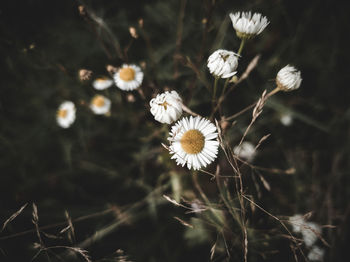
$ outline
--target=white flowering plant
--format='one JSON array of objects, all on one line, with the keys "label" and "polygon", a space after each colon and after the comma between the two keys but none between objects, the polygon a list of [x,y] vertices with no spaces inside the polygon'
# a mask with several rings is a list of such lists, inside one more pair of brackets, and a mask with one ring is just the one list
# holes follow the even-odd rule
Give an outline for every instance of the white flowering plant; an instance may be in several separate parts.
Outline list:
[{"label": "white flowering plant", "polygon": [[[279,29],[281,18],[272,9],[249,6],[252,10],[242,10],[234,2],[230,8],[223,8],[224,1],[182,1],[152,1],[148,3],[114,2],[89,4],[81,0],[76,7],[81,20],[70,20],[57,39],[64,42],[66,56],[56,52],[36,57],[36,47],[28,46],[25,51],[35,70],[57,70],[56,74],[36,89],[37,97],[31,99],[29,105],[17,110],[28,111],[28,123],[37,118],[43,120],[21,140],[30,149],[24,154],[19,143],[8,143],[1,136],[6,160],[10,154],[23,163],[12,178],[5,174],[1,184],[5,185],[12,179],[18,181],[13,192],[9,188],[4,190],[8,196],[8,207],[17,201],[24,202],[15,213],[6,216],[0,235],[0,242],[18,238],[18,249],[26,250],[22,255],[5,245],[3,254],[14,254],[13,261],[41,260],[46,261],[134,261],[192,261],[193,253],[198,261],[320,261],[325,260],[329,252],[332,218],[325,219],[324,207],[336,208],[327,202],[335,193],[335,189],[320,194],[323,181],[317,179],[324,166],[323,156],[314,143],[320,133],[330,131],[322,123],[309,116],[318,112],[323,105],[315,103],[316,112],[309,109],[314,103],[310,82],[310,62],[297,54],[302,48],[288,46]],[[22,215],[34,224],[22,229],[15,223]],[[337,173],[345,158],[341,151],[331,171]],[[28,110],[39,104],[46,110]],[[76,33],[70,36],[68,28],[73,27]],[[31,235],[30,247],[24,235]],[[10,65],[12,60],[5,56],[4,61]],[[297,44],[297,38],[287,43]],[[292,25],[284,28],[296,30]]]}]

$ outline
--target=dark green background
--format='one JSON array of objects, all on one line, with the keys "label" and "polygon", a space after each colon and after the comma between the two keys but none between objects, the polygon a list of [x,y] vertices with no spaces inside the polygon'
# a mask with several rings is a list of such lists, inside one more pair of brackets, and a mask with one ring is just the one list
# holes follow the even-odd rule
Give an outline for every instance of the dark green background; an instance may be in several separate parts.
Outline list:
[{"label": "dark green background", "polygon": [[[227,16],[231,11],[251,10],[263,13],[271,22],[262,35],[247,43],[238,70],[240,74],[257,53],[261,54],[260,63],[248,79],[225,100],[224,115],[233,114],[256,100],[263,90],[273,88],[273,80],[279,69],[287,64],[293,64],[301,70],[303,79],[301,88],[295,92],[278,94],[267,104],[261,117],[247,137],[256,144],[264,134],[271,133],[269,140],[263,145],[256,161],[258,165],[285,169],[295,166],[296,174],[292,176],[265,174],[273,190],[263,190],[263,195],[259,202],[270,212],[276,215],[289,215],[314,211],[312,220],[324,225],[329,224],[336,225],[335,229],[323,229],[323,236],[332,247],[326,249],[325,261],[344,261],[348,259],[350,209],[349,204],[349,89],[348,43],[349,23],[348,6],[340,1],[187,1],[184,16],[184,27],[178,62],[179,78],[174,78],[174,59],[178,16],[181,1],[89,1],[83,2],[107,24],[123,48],[130,42],[128,26],[136,26],[139,18],[144,18],[144,29],[151,44],[151,52],[142,36],[132,44],[128,54],[129,61],[135,63],[145,61],[147,65],[143,87],[146,101],[135,91],[135,103],[128,103],[124,94],[114,86],[106,93],[113,101],[111,117],[94,116],[80,101],[87,103],[96,92],[89,83],[78,80],[78,69],[89,68],[95,75],[106,74],[105,67],[108,63],[118,67],[123,63],[113,48],[113,44],[101,28],[79,16],[78,7],[82,2],[70,0],[56,1],[30,0],[26,1],[2,1],[0,11],[0,222],[4,221],[24,203],[29,203],[25,211],[0,233],[0,237],[31,229],[31,203],[35,201],[39,210],[39,224],[43,226],[65,221],[64,210],[73,218],[104,210],[111,205],[127,208],[140,200],[166,180],[170,171],[168,155],[159,145],[166,140],[158,134],[151,136],[161,127],[148,111],[147,104],[152,95],[166,87],[177,90],[193,110],[205,115],[210,113],[210,94],[188,66],[183,65],[187,56],[198,64],[208,84],[213,82],[206,68],[206,58],[217,48],[238,50],[239,42]],[[135,211],[130,222],[88,248],[94,261],[111,256],[114,251],[120,248],[134,261],[208,261],[212,242],[188,241],[183,237],[185,229],[172,216],[178,216],[188,221],[191,215],[184,215],[184,211],[167,203],[159,203],[154,211],[151,201]],[[38,241],[34,233],[0,241],[0,261],[29,261],[34,256],[33,243]],[[74,223],[77,244],[116,219],[110,214]],[[64,131],[55,124],[56,109],[63,100],[73,100],[78,107],[76,123],[69,129]],[[266,261],[294,261],[286,243],[282,244],[272,239],[268,249],[279,251],[267,255]],[[249,113],[236,120],[237,124],[229,131],[230,142],[237,143],[250,119]],[[293,112],[294,122],[290,128],[281,125],[278,118],[285,110]],[[45,238],[46,245],[67,245],[67,239],[53,240]],[[202,19],[210,15],[207,38],[202,42],[204,28]],[[261,223],[266,223],[266,231],[274,223],[260,213]],[[250,261],[263,261],[262,257],[252,250]],[[185,169],[176,168],[174,163],[171,168],[188,176]],[[56,234],[61,228],[51,228],[47,233]],[[234,259],[242,259],[238,248]],[[36,261],[48,261],[43,254]],[[105,43],[109,56],[100,43]],[[210,179],[203,175],[204,184]]]}]

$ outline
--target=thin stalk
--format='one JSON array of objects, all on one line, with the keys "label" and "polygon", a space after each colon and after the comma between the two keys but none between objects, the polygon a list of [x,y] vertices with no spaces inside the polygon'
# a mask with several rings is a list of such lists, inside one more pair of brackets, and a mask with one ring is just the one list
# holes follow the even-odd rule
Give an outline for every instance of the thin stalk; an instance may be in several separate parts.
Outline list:
[{"label": "thin stalk", "polygon": [[246,41],[244,38],[242,38],[239,49],[237,53],[238,55],[242,55],[241,54]]}]

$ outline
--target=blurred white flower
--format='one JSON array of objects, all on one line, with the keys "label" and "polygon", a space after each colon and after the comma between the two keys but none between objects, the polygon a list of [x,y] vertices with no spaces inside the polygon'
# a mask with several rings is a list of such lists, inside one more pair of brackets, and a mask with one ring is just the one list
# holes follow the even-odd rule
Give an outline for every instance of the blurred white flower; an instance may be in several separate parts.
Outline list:
[{"label": "blurred white flower", "polygon": [[276,79],[276,83],[279,89],[283,91],[291,91],[299,88],[302,81],[301,74],[302,73],[295,68],[295,67],[288,65],[284,67],[278,72]]},{"label": "blurred white flower", "polygon": [[59,107],[56,114],[56,119],[59,126],[63,128],[67,128],[71,126],[72,125],[76,118],[76,109],[74,103],[70,101],[64,101]]},{"label": "blurred white flower", "polygon": [[235,13],[230,13],[230,17],[232,22],[233,27],[236,31],[237,36],[242,39],[249,39],[259,34],[266,28],[269,23],[268,19],[264,16],[263,16],[259,13],[254,13],[253,16],[251,12],[237,12]]},{"label": "blurred white flower", "polygon": [[238,55],[234,52],[221,49],[219,49],[209,56],[207,65],[211,74],[212,74],[216,77],[223,78],[228,78],[236,74],[236,70],[238,66]]},{"label": "blurred white flower", "polygon": [[114,78],[116,84],[119,89],[126,91],[130,91],[134,90],[140,86],[143,80],[144,75],[140,67],[137,66],[132,64],[131,65],[125,64],[123,64],[121,68],[115,73]]},{"label": "blurred white flower", "polygon": [[283,113],[280,118],[281,123],[285,126],[290,126],[293,122],[293,118],[291,114],[289,113]]},{"label": "blurred white flower", "polygon": [[99,95],[97,95],[93,97],[90,104],[90,108],[94,113],[99,115],[101,114],[105,114],[109,113],[111,105],[111,101],[107,98],[105,96]]},{"label": "blurred white flower", "polygon": [[303,238],[304,242],[307,247],[311,247],[317,240],[318,239],[318,235],[320,235],[322,230],[320,226],[317,224],[313,222],[306,222],[302,228],[301,227],[301,231]]},{"label": "blurred white flower", "polygon": [[321,248],[317,246],[313,246],[310,251],[309,250],[308,256],[307,256],[310,261],[323,261],[324,253],[325,253],[324,249],[321,249]]},{"label": "blurred white flower", "polygon": [[233,150],[234,154],[238,156],[240,158],[248,161],[252,161],[256,154],[255,147],[252,143],[245,141],[239,146],[235,146]]},{"label": "blurred white flower", "polygon": [[104,90],[108,88],[113,84],[113,80],[110,79],[106,77],[99,77],[101,78],[96,78],[93,82],[92,84],[95,89],[98,90]]},{"label": "blurred white flower", "polygon": [[209,164],[214,161],[217,156],[219,143],[217,139],[218,133],[215,125],[208,120],[199,116],[195,117],[189,116],[191,117],[185,117],[180,120],[174,125],[173,125],[168,139],[171,144],[169,148],[172,155],[171,159],[175,159],[177,164],[183,166],[187,163],[187,168],[197,170],[208,165]]},{"label": "blurred white flower", "polygon": [[298,214],[295,215],[289,218],[289,221],[293,228],[293,230],[296,234],[297,233],[301,232],[301,227],[304,226],[305,222],[304,217],[302,215]]},{"label": "blurred white flower", "polygon": [[166,91],[165,93],[159,94],[154,98],[150,101],[150,105],[151,109],[150,110],[155,119],[156,120],[162,123],[170,124],[178,119],[182,114],[182,100],[176,91]]}]

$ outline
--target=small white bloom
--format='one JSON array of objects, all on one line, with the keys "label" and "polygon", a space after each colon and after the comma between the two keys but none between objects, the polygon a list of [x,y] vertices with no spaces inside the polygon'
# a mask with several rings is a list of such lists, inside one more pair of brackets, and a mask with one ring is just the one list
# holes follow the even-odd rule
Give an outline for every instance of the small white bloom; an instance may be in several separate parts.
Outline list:
[{"label": "small white bloom", "polygon": [[105,114],[109,113],[111,105],[111,103],[110,99],[109,99],[104,96],[100,95],[97,95],[93,97],[90,104],[90,108],[94,113],[99,115],[101,114]]},{"label": "small white bloom", "polygon": [[235,13],[230,13],[230,17],[232,22],[233,27],[236,31],[237,36],[242,39],[249,39],[259,34],[266,28],[269,23],[268,19],[260,13],[255,13],[252,16],[252,12],[237,12]]},{"label": "small white bloom", "polygon": [[162,123],[170,124],[178,119],[182,114],[182,100],[176,91],[167,91],[165,92],[157,95],[155,99],[154,97],[150,102],[151,109],[150,110],[155,119],[156,120]]},{"label": "small white bloom", "polygon": [[317,224],[313,222],[306,222],[302,228],[301,227],[301,231],[305,245],[308,247],[310,247],[317,241],[318,237],[321,233],[321,227]]},{"label": "small white bloom", "polygon": [[289,113],[283,113],[280,118],[281,123],[285,126],[290,126],[293,122],[293,118],[291,114]]},{"label": "small white bloom", "polygon": [[216,77],[224,78],[228,78],[236,74],[236,70],[238,66],[238,55],[234,52],[221,49],[219,49],[209,56],[207,65],[211,74],[212,74]]},{"label": "small white bloom", "polygon": [[176,164],[184,166],[187,163],[187,168],[197,170],[208,165],[209,164],[214,161],[217,156],[219,143],[217,139],[218,135],[216,126],[208,120],[199,116],[195,117],[189,116],[191,117],[185,117],[175,123],[171,129],[169,140],[171,144],[170,147],[170,153],[174,155],[171,158],[176,160]]},{"label": "small white bloom", "polygon": [[96,79],[95,79],[92,84],[95,89],[98,90],[104,90],[108,88],[113,84],[113,80],[110,79],[106,77],[101,77]]},{"label": "small white bloom", "polygon": [[75,120],[76,116],[76,109],[74,103],[70,101],[64,101],[59,107],[56,114],[56,118],[58,125],[62,127],[63,128],[67,128],[71,126]]},{"label": "small white bloom", "polygon": [[323,261],[324,253],[325,253],[324,249],[322,249],[317,246],[313,246],[308,254],[308,259],[311,261]]},{"label": "small white bloom", "polygon": [[301,74],[302,73],[295,68],[295,67],[288,65],[284,67],[278,72],[276,79],[276,83],[279,89],[283,91],[291,91],[299,88],[302,81]]},{"label": "small white bloom", "polygon": [[303,216],[299,214],[297,214],[289,218],[289,221],[293,228],[293,230],[296,234],[297,233],[301,232],[302,227],[304,226],[306,222],[305,221]]},{"label": "small white bloom", "polygon": [[125,91],[130,91],[134,90],[140,86],[143,80],[144,75],[140,67],[137,66],[132,64],[131,65],[125,64],[115,73],[114,78],[115,82],[118,88]]},{"label": "small white bloom", "polygon": [[237,157],[244,159],[248,161],[252,161],[256,154],[255,148],[253,144],[249,142],[245,141],[239,146],[235,146],[233,150],[234,154],[237,155],[239,156]]}]

